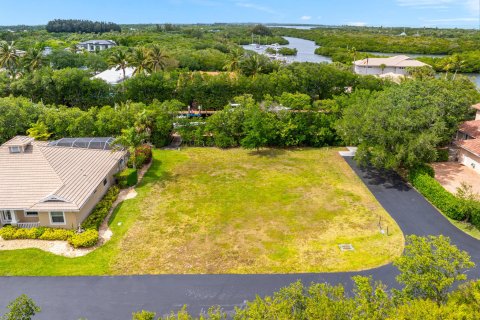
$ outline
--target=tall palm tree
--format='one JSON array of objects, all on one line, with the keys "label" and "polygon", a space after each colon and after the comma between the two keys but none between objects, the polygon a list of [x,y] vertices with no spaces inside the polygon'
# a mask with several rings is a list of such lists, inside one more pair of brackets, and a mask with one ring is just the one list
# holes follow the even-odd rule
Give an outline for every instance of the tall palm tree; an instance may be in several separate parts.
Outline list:
[{"label": "tall palm tree", "polygon": [[112,143],[113,147],[113,150],[127,149],[129,153],[133,164],[133,168],[136,169],[136,152],[137,148],[144,144],[147,138],[147,134],[144,132],[138,132],[135,127],[131,127],[126,129],[122,129],[121,135],[116,137]]},{"label": "tall palm tree", "polygon": [[130,63],[133,67],[135,67],[134,75],[143,74],[147,73],[148,67],[149,62],[148,64],[147,54],[148,54],[147,50],[143,47],[137,47],[131,52],[128,58]]},{"label": "tall palm tree", "polygon": [[44,65],[45,61],[45,58],[43,54],[43,50],[39,47],[33,47],[28,50],[22,60],[23,66],[27,72],[31,72],[37,70]]},{"label": "tall palm tree", "polygon": [[153,72],[157,72],[165,70],[168,64],[168,61],[169,57],[160,46],[156,45],[154,45],[148,50],[147,57],[147,62],[149,71]]},{"label": "tall palm tree", "polygon": [[110,66],[117,68],[115,70],[117,71],[122,70],[123,74],[123,80],[127,79],[126,78],[126,71],[125,71],[128,66],[128,58],[127,53],[123,50],[116,50],[110,56],[108,60]]},{"label": "tall palm tree", "polygon": [[453,55],[450,59],[451,66],[452,68],[455,72],[453,78],[454,81],[458,72],[463,66],[465,62],[466,61],[461,60],[460,56],[456,54],[457,55]]},{"label": "tall palm tree", "polygon": [[265,66],[265,62],[260,55],[256,54],[252,54],[242,60],[241,64],[242,70],[245,74],[253,77],[254,78],[264,70]]},{"label": "tall palm tree", "polygon": [[234,47],[236,48],[231,49],[228,55],[228,60],[227,64],[222,68],[227,71],[234,72],[238,71],[240,61],[243,55],[243,54],[242,50],[238,47]]},{"label": "tall palm tree", "polygon": [[13,41],[9,43],[3,40],[0,44],[0,67],[5,69],[9,72],[12,77],[15,77],[17,70],[19,60],[19,56],[17,50]]}]

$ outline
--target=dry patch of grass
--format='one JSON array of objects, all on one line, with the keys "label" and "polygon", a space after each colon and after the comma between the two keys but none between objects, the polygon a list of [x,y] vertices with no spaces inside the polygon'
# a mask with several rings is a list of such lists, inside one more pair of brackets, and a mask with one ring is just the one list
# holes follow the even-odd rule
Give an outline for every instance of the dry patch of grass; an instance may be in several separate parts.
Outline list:
[{"label": "dry patch of grass", "polygon": [[[367,269],[387,263],[400,254],[403,248],[403,236],[399,228],[342,158],[338,154],[336,149],[272,150],[253,152],[240,149],[224,150],[205,148],[191,148],[180,151],[155,151],[155,159],[160,162],[161,175],[155,177],[155,172],[148,172],[148,193],[140,197],[133,212],[135,220],[119,243],[110,266],[111,271],[118,274],[169,273],[275,273],[337,271]],[[377,224],[380,216],[389,227],[390,236],[380,234]],[[351,243],[356,249],[352,252],[340,252],[338,245],[342,243]],[[120,217],[128,214],[119,210]]]}]

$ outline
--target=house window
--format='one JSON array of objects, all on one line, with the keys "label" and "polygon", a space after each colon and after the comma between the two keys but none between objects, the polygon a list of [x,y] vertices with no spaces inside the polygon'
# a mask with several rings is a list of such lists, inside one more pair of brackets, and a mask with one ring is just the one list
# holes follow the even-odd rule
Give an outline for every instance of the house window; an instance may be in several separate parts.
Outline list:
[{"label": "house window", "polygon": [[52,225],[64,225],[65,223],[65,217],[64,212],[50,212],[50,221]]},{"label": "house window", "polygon": [[11,153],[21,153],[21,147],[19,146],[13,146],[9,147],[10,154]]},{"label": "house window", "polygon": [[26,217],[36,217],[38,216],[38,212],[34,211],[26,211],[25,214]]},{"label": "house window", "polygon": [[103,181],[103,182],[104,187],[107,183],[107,181],[106,177]]}]

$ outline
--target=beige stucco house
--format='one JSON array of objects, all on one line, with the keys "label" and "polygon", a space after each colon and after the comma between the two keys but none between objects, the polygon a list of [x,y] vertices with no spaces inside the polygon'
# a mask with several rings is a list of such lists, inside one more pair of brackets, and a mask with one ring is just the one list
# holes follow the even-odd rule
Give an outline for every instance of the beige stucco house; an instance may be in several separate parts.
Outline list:
[{"label": "beige stucco house", "polygon": [[428,65],[420,61],[416,60],[404,55],[399,55],[397,56],[381,58],[369,58],[353,61],[355,73],[362,75],[379,75],[386,74],[403,75],[407,75],[407,68],[414,67],[414,68],[428,66]]},{"label": "beige stucco house", "polygon": [[17,136],[0,146],[0,225],[10,224],[25,227],[46,226],[64,228],[77,228],[101,199],[114,181],[114,174],[125,167],[127,154],[123,151],[110,151],[112,138],[93,138],[65,139],[49,142],[36,141],[32,138],[23,136]]},{"label": "beige stucco house", "polygon": [[471,168],[480,173],[480,104],[476,104],[471,107],[477,110],[477,111],[475,120],[465,122],[461,124],[459,129],[457,133],[456,139],[454,144],[458,147],[457,157],[459,163]]}]

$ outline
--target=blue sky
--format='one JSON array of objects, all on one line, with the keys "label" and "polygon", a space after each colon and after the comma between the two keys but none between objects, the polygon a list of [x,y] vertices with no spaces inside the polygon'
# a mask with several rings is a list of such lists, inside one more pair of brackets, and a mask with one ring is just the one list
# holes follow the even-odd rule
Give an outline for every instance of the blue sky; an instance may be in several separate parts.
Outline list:
[{"label": "blue sky", "polygon": [[479,12],[480,0],[372,0],[368,1],[356,0],[287,0],[129,0],[2,0],[0,15],[0,25],[32,24],[43,24],[54,18],[76,18],[107,21],[122,23],[161,23],[165,22],[178,23],[246,22],[304,23],[334,25],[407,26],[428,26],[472,28],[479,28]]}]

